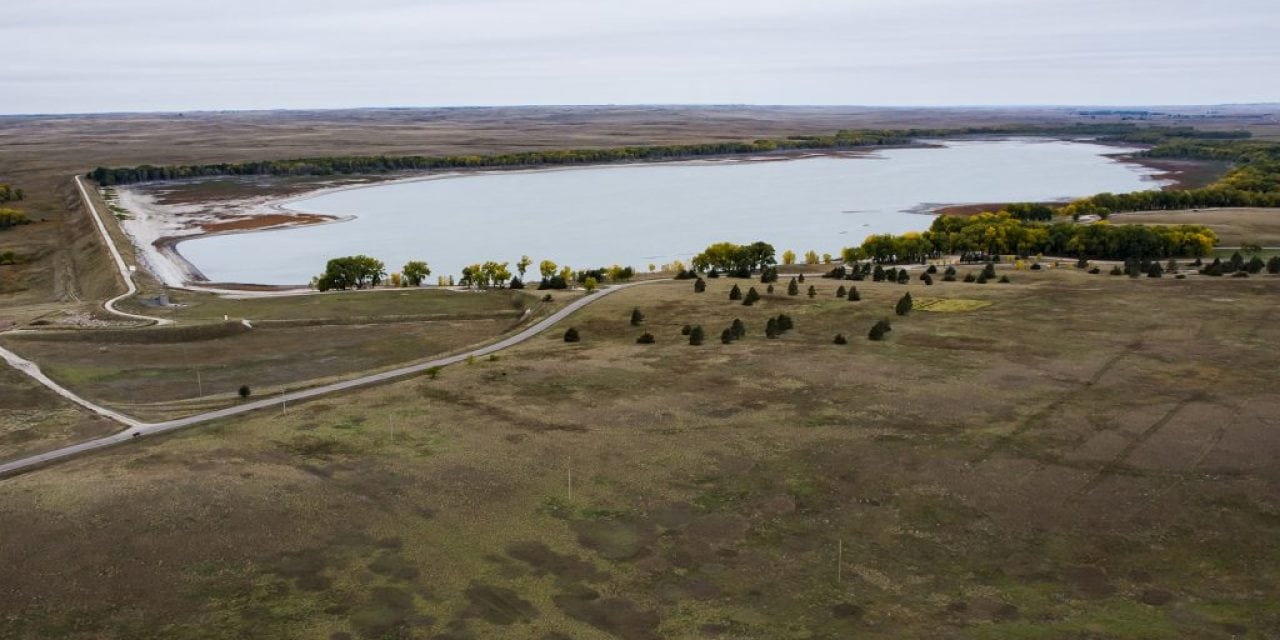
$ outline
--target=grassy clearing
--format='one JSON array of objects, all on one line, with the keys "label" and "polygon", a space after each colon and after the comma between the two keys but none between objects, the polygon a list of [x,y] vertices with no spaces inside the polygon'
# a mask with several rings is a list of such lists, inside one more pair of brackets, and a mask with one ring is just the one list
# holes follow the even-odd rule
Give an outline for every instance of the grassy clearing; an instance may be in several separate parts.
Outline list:
[{"label": "grassy clearing", "polygon": [[948,313],[973,311],[991,305],[991,300],[977,300],[957,298],[953,299],[935,298],[922,298],[913,301],[912,310]]},{"label": "grassy clearing", "polygon": [[1210,226],[1216,233],[1221,244],[1227,246],[1238,246],[1244,244],[1257,244],[1263,246],[1280,246],[1280,212],[1271,209],[1223,208],[1174,211],[1128,213],[1114,215],[1109,220],[1114,224],[1202,224]]},{"label": "grassy clearing", "polygon": [[[1013,285],[860,283],[861,303],[834,298],[835,282],[813,278],[819,297],[771,295],[752,308],[727,300],[731,279],[710,280],[703,295],[685,281],[630,289],[589,306],[564,324],[579,328],[583,341],[569,345],[556,330],[490,360],[448,368],[436,380],[425,377],[300,405],[285,415],[256,415],[97,455],[0,483],[0,538],[4,538],[0,608],[10,637],[183,637],[784,638],[845,637],[1040,638],[1267,637],[1280,627],[1280,552],[1271,542],[1280,531],[1275,399],[1268,373],[1280,357],[1275,302],[1280,279],[1130,279],[1065,270],[1018,273]],[[891,313],[904,289],[915,297],[992,302],[969,313]],[[793,316],[796,328],[777,340],[763,338],[764,320],[780,312]],[[727,346],[713,338],[736,317],[747,323],[748,337]],[[865,340],[872,321],[889,316],[894,327],[885,343]],[[710,339],[695,348],[679,332],[684,323],[703,324]],[[642,327],[627,323],[634,306],[647,314]],[[643,330],[656,335],[653,346],[634,343]],[[852,337],[848,346],[830,343],[836,331]]]}]

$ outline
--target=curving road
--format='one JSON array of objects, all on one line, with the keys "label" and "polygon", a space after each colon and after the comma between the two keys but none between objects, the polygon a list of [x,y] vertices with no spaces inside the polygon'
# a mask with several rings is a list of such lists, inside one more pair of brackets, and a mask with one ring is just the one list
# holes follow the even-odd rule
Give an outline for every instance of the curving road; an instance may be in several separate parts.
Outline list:
[{"label": "curving road", "polygon": [[[374,384],[421,373],[431,368],[445,366],[493,353],[527,341],[584,306],[622,289],[662,281],[651,280],[612,286],[576,300],[542,320],[513,335],[466,352],[378,373],[244,403],[231,407],[163,422],[147,423],[93,403],[77,395],[46,376],[36,364],[0,346],[0,359],[64,398],[94,413],[126,425],[128,429],[123,432],[0,464],[0,477],[11,476],[84,453],[131,441],[138,438],[167,432],[219,419],[277,406],[285,407],[289,403]],[[114,304],[137,293],[130,271],[109,233],[80,176],[76,175],[74,179],[82,197],[126,286],[126,292],[106,301],[103,306],[106,311],[121,317],[152,322],[158,325],[174,324],[172,320],[129,313],[116,308]]]},{"label": "curving road", "polygon": [[113,435],[0,464],[0,477],[18,474],[40,466],[136,439],[266,408],[285,407],[289,403],[370,385],[420,373],[434,367],[442,367],[464,361],[468,358],[484,356],[527,341],[581,308],[620,290],[663,280],[653,280],[612,286],[576,300],[542,320],[509,337],[469,351],[387,371],[253,401],[226,408],[163,422],[145,423],[94,404],[76,395],[43,375],[37,365],[6,351],[0,353],[11,365],[36,379],[60,395],[96,413],[128,425],[130,429]]}]

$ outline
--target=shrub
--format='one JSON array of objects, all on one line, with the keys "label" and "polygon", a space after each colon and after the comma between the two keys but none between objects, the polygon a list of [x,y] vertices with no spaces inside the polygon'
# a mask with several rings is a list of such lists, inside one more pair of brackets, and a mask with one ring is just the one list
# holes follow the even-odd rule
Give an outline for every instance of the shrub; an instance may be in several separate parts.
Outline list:
[{"label": "shrub", "polygon": [[948,266],[945,271],[943,275],[951,276],[955,276],[957,272],[954,266]]},{"label": "shrub", "polygon": [[1241,270],[1236,272],[1232,274],[1232,277],[1237,278],[1246,278],[1250,275],[1245,271]]},{"label": "shrub", "polygon": [[1115,276],[1119,276],[1123,274],[1123,271],[1119,265],[1115,265],[1109,272],[1110,275]]},{"label": "shrub", "polygon": [[971,271],[964,276],[963,281],[967,283],[971,283],[976,282],[977,278]]},{"label": "shrub", "polygon": [[1089,265],[1088,260],[1084,257],[1080,257],[1075,265],[1079,269],[1086,269]]},{"label": "shrub", "polygon": [[543,278],[540,282],[538,288],[540,290],[556,289],[558,290],[567,288],[567,281],[560,275],[555,275],[549,278]]},{"label": "shrub", "polygon": [[905,293],[895,305],[895,311],[898,316],[906,316],[912,309],[913,305],[913,301],[910,293]]},{"label": "shrub", "polygon": [[564,334],[563,338],[566,343],[575,343],[580,341],[580,337],[579,333],[576,328],[570,327]]},{"label": "shrub", "polygon": [[767,321],[765,331],[766,338],[773,339],[778,337],[779,332],[776,318],[770,317]]},{"label": "shrub", "polygon": [[885,271],[881,265],[876,264],[872,274],[872,278],[874,282],[881,282],[885,280]]},{"label": "shrub", "polygon": [[792,319],[787,314],[780,314],[776,320],[776,325],[779,333],[791,330],[794,326]]},{"label": "shrub", "polygon": [[722,331],[721,340],[722,344],[729,344],[733,342],[735,338],[731,328],[727,328]]},{"label": "shrub", "polygon": [[1260,273],[1265,267],[1265,263],[1259,256],[1253,255],[1245,265],[1245,270],[1252,274]]},{"label": "shrub", "polygon": [[930,264],[926,270],[926,274],[932,275],[938,272],[937,266]]},{"label": "shrub", "polygon": [[812,299],[812,298],[816,297],[817,293],[815,286],[810,285],[807,292],[807,296]]},{"label": "shrub", "polygon": [[247,385],[241,385],[238,390],[238,394],[241,399],[247,399],[251,394],[251,388]]},{"label": "shrub", "polygon": [[742,292],[740,288],[737,284],[734,284],[730,291],[729,296],[729,300],[733,301],[742,300]]},{"label": "shrub", "polygon": [[1163,270],[1159,263],[1153,262],[1147,270],[1147,276],[1151,278],[1159,278],[1163,276]]},{"label": "shrub", "polygon": [[847,294],[847,290],[845,286],[842,285],[837,288],[835,296],[838,298],[844,298]]},{"label": "shrub", "polygon": [[986,284],[988,281],[988,277],[985,271],[979,273],[975,280],[976,283],[981,284]]},{"label": "shrub", "polygon": [[762,270],[760,283],[765,284],[769,284],[777,281],[778,277],[778,273],[776,267],[769,267]]},{"label": "shrub", "polygon": [[1007,275],[1001,275],[998,281],[998,283],[1006,283],[1004,284],[1010,283],[1010,280]]},{"label": "shrub", "polygon": [[1180,273],[1175,276],[1175,278],[1180,280],[1182,279],[1186,279],[1187,275],[1183,274]]},{"label": "shrub", "polygon": [[847,339],[843,335],[838,333],[834,338],[833,343],[837,345],[843,345],[847,344]]},{"label": "shrub", "polygon": [[804,283],[805,281],[805,277],[804,273],[799,273],[797,277],[799,283]]},{"label": "shrub", "polygon": [[993,279],[997,276],[995,267],[993,262],[987,262],[983,268],[982,275],[985,275],[987,279]]},{"label": "shrub", "polygon": [[692,325],[684,324],[681,330],[681,335],[686,336],[690,335],[692,330]]},{"label": "shrub", "polygon": [[897,279],[898,284],[907,284],[909,281],[909,272],[905,269],[898,270]]},{"label": "shrub", "polygon": [[1101,269],[1098,267],[1094,266],[1089,269],[1087,273],[1096,275],[1101,273]]},{"label": "shrub", "polygon": [[513,276],[508,286],[511,289],[520,290],[525,288],[525,286],[519,277],[515,277]]},{"label": "shrub", "polygon": [[693,325],[689,334],[689,344],[693,346],[697,346],[703,343],[705,335],[704,331],[700,325]]},{"label": "shrub", "polygon": [[760,299],[760,295],[753,286],[748,291],[743,300],[743,306],[751,306]]},{"label": "shrub", "polygon": [[1266,271],[1270,274],[1280,274],[1280,255],[1273,256],[1266,262]]},{"label": "shrub", "polygon": [[543,296],[542,301],[545,302],[551,302],[554,300],[552,295],[548,293]]},{"label": "shrub", "polygon": [[925,272],[921,278],[925,285],[930,286],[933,284],[932,276]]},{"label": "shrub", "polygon": [[1040,263],[1036,262],[1031,265],[1030,269],[1033,270],[1040,270],[1042,269],[1042,265]]},{"label": "shrub", "polygon": [[791,296],[796,296],[799,292],[799,288],[798,283],[795,277],[792,277],[788,285],[787,294]]},{"label": "shrub", "polygon": [[442,366],[435,366],[428,368],[425,372],[429,378],[433,380],[437,379],[439,375],[442,370]]},{"label": "shrub", "polygon": [[847,297],[847,300],[852,301],[860,301],[861,297],[859,292],[856,286],[852,286],[849,290]]},{"label": "shrub", "polygon": [[700,278],[696,278],[694,285],[694,289],[695,293],[701,293],[705,291],[706,287],[706,281]]},{"label": "shrub", "polygon": [[735,318],[732,323],[730,328],[736,338],[743,338],[746,334],[745,324],[739,319]]},{"label": "shrub", "polygon": [[1200,271],[1201,274],[1211,276],[1222,276],[1225,270],[1222,261],[1216,257],[1213,262],[1207,266],[1203,267]]},{"label": "shrub", "polygon": [[637,308],[633,308],[630,319],[630,324],[633,326],[639,326],[643,322],[645,315]]},{"label": "shrub", "polygon": [[770,283],[767,287],[766,291],[769,295],[774,293],[774,286]]},{"label": "shrub", "polygon": [[637,338],[636,343],[639,344],[651,344],[655,343],[655,337],[650,333],[646,332]]},{"label": "shrub", "polygon": [[868,333],[868,338],[873,341],[878,341],[883,340],[886,334],[892,329],[888,319],[882,319],[875,324]]}]

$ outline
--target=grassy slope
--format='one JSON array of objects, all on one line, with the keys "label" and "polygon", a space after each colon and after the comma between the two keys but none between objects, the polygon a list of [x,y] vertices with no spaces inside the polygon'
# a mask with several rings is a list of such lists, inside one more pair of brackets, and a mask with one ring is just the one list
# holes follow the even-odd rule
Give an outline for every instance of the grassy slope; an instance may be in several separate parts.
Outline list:
[{"label": "grassy slope", "polygon": [[[684,638],[934,637],[1261,638],[1280,630],[1276,537],[1280,530],[1275,398],[1267,372],[1280,357],[1275,317],[1278,278],[1142,280],[1051,270],[1014,273],[1014,284],[860,284],[862,303],[834,299],[834,282],[815,279],[819,298],[774,296],[752,309],[728,302],[723,278],[698,297],[687,282],[624,291],[571,318],[584,342],[567,346],[554,331],[493,361],[447,369],[437,380],[423,378],[302,405],[283,415],[258,415],[99,455],[0,483],[1,615],[5,637],[283,637]],[[888,342],[872,344],[862,336],[906,289],[917,297],[987,300],[991,305],[963,313],[918,313],[896,320]],[[773,342],[760,336],[765,318],[781,311],[796,318],[796,330]],[[750,337],[728,347],[713,339],[734,316],[746,320]],[[700,348],[684,345],[679,326],[702,322],[712,339]],[[649,316],[642,330],[626,324],[633,305]],[[658,345],[634,345],[640,330],[654,332]],[[830,344],[837,330],[853,338],[847,347]]]}]

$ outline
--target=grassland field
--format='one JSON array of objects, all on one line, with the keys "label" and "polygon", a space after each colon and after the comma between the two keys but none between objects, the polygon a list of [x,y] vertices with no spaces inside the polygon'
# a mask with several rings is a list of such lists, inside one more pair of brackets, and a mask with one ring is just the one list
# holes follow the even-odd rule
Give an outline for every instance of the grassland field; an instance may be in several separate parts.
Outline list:
[{"label": "grassland field", "polygon": [[[1,637],[594,638],[1169,638],[1268,638],[1280,631],[1276,535],[1280,532],[1277,399],[1271,388],[1277,354],[1276,277],[1159,279],[1091,275],[1072,268],[1011,273],[1012,284],[858,282],[862,302],[835,298],[836,281],[812,278],[818,297],[771,295],[752,308],[727,300],[731,279],[713,279],[701,295],[686,281],[635,287],[587,307],[563,324],[580,329],[582,343],[566,344],[555,330],[488,361],[293,407],[286,415],[257,414],[72,461],[0,483],[0,536],[7,556],[0,585]],[[892,316],[893,303],[907,290],[916,298],[990,302],[969,311]],[[794,317],[796,328],[775,341],[762,337],[764,321],[780,312]],[[736,317],[747,323],[748,337],[727,346],[714,339]],[[887,342],[870,342],[864,334],[882,316],[894,322]],[[708,343],[690,347],[679,328],[692,322],[707,328]],[[647,314],[642,327],[627,323],[633,307]],[[642,330],[656,335],[655,345],[634,344]]]}]

